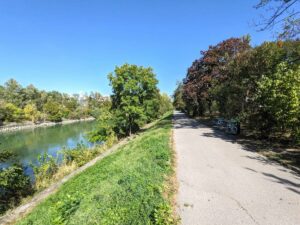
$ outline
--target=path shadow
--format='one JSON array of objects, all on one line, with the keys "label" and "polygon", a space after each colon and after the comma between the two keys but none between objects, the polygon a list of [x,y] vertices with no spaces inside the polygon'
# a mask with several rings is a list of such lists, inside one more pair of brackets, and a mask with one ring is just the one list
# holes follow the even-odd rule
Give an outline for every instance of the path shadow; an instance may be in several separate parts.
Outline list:
[{"label": "path shadow", "polygon": [[295,151],[291,151],[287,150],[286,146],[275,145],[275,144],[269,141],[265,140],[261,140],[245,136],[246,135],[233,135],[225,133],[225,128],[220,127],[216,126],[209,120],[201,121],[189,118],[183,113],[176,112],[173,117],[176,122],[174,126],[175,129],[186,128],[198,129],[199,128],[210,128],[210,132],[200,134],[205,137],[222,139],[227,142],[239,144],[243,150],[253,152],[259,152],[270,153],[270,157],[269,155],[268,158],[261,156],[254,157],[250,156],[246,156],[249,158],[260,161],[261,163],[279,165],[287,167],[293,170],[292,174],[299,176],[300,174],[300,149],[296,149]]},{"label": "path shadow", "polygon": [[177,112],[173,115],[173,119],[176,120],[176,123],[174,123],[174,128],[176,129],[185,128],[189,128],[196,129],[205,127],[205,125],[199,123],[197,120],[189,118],[183,113],[179,112]]},{"label": "path shadow", "polygon": [[[296,183],[285,178],[280,177],[276,175],[270,173],[262,172],[257,171],[248,167],[245,167],[243,168],[252,172],[259,173],[268,178],[268,180],[281,184],[287,189],[295,193],[300,195],[300,183]],[[298,178],[297,176],[296,180]]]},{"label": "path shadow", "polygon": [[[210,132],[200,134],[205,137],[221,139],[227,142],[239,144],[243,150],[252,152],[267,151],[272,151],[279,152],[280,150],[269,143],[259,140],[248,138],[241,136],[227,134],[224,129],[213,125],[213,124],[206,120],[204,123],[198,121],[194,119],[188,118],[184,113],[180,113],[176,112],[173,118],[176,122],[174,124],[174,129],[189,128],[195,129],[202,128],[209,128]],[[300,183],[297,183],[285,178],[280,177],[271,173],[261,172],[248,167],[243,168],[255,173],[260,173],[270,181],[278,183],[282,185],[287,189],[297,194],[300,194]],[[267,164],[282,165],[282,164],[278,162],[267,158],[261,155],[255,155],[251,156],[247,155],[246,157],[252,160],[256,160],[263,164]],[[282,167],[276,167],[279,171],[285,172],[292,173],[298,181],[300,180],[299,171],[294,172],[289,170]],[[295,153],[300,156],[300,151],[296,151]]]},{"label": "path shadow", "polygon": [[271,178],[278,183],[282,184],[296,188],[300,188],[300,183],[296,183],[284,178],[282,178],[276,175],[268,173],[262,172],[263,175],[268,177]]}]

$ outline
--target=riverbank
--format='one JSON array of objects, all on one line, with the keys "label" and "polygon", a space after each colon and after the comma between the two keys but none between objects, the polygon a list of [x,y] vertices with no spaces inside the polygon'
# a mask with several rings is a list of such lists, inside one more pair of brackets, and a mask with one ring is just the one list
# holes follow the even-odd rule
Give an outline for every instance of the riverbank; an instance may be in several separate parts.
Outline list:
[{"label": "riverbank", "polygon": [[85,118],[73,120],[64,120],[60,122],[50,122],[48,121],[37,124],[35,124],[31,122],[17,123],[13,123],[2,126],[0,126],[0,133],[3,133],[17,131],[22,130],[33,129],[41,127],[48,127],[58,125],[62,125],[69,124],[86,121],[92,121],[96,119],[93,117],[87,117],[89,118]]},{"label": "riverbank", "polygon": [[119,148],[114,152],[96,163],[92,166],[66,182],[52,195],[32,210],[33,211],[19,222],[19,224],[51,224],[58,221],[75,224],[92,224],[96,221],[100,223],[123,224],[135,223],[137,221],[142,221],[146,224],[175,224],[169,200],[165,195],[167,186],[166,181],[172,174],[172,152],[170,140],[171,132],[171,116],[167,116],[137,135],[127,144]]}]

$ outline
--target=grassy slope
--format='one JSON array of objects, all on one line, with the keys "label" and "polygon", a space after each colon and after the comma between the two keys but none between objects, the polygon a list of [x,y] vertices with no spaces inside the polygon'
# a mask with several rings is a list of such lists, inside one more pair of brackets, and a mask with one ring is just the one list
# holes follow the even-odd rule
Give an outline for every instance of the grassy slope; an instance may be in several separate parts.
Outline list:
[{"label": "grassy slope", "polygon": [[71,180],[62,186],[58,192],[50,197],[34,209],[28,216],[21,220],[18,224],[81,224],[152,224],[159,205],[165,201],[162,197],[163,193],[166,176],[171,174],[171,163],[172,153],[170,145],[171,123],[171,116],[168,116],[157,123],[157,124],[123,147],[116,153],[107,157]]}]

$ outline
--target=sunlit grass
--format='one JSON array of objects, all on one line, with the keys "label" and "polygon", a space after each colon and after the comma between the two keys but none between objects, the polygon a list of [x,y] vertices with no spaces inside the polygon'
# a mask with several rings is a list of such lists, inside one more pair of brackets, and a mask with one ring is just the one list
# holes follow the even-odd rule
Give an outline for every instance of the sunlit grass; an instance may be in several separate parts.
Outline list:
[{"label": "sunlit grass", "polygon": [[171,211],[166,200],[163,196],[165,180],[172,172],[172,154],[170,142],[171,126],[171,116],[168,116],[161,120],[154,126],[141,134],[125,146],[120,148],[119,151],[107,157],[82,173],[78,175],[62,186],[57,193],[51,196],[39,205],[25,218],[18,223],[19,224],[112,224],[153,224],[169,220],[168,224],[172,224]]}]

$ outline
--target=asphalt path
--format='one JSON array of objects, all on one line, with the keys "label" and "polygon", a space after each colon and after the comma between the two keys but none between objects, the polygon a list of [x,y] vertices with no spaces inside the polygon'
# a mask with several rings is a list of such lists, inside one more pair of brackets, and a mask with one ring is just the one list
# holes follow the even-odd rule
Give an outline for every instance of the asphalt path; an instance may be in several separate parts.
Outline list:
[{"label": "asphalt path", "polygon": [[179,187],[177,199],[178,209],[182,224],[191,225],[237,225],[241,224],[258,225],[300,225],[300,177],[291,171],[279,165],[268,160],[264,157],[254,152],[245,149],[242,145],[238,144],[224,133],[205,126],[194,120],[186,117],[183,113],[174,112],[174,135],[175,147],[177,154],[177,176],[179,183]]}]

